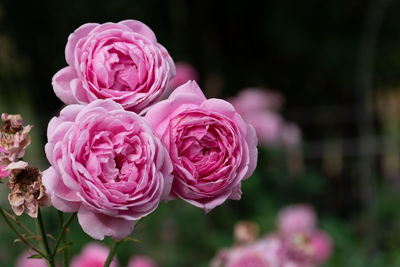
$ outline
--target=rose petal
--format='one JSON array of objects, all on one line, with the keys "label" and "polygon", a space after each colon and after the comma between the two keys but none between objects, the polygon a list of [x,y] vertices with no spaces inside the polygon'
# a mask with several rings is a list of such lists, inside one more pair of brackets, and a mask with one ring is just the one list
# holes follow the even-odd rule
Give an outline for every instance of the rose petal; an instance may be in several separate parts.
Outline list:
[{"label": "rose petal", "polygon": [[55,74],[52,79],[52,83],[53,89],[57,97],[61,99],[64,103],[68,104],[72,104],[77,103],[77,100],[72,93],[71,87],[70,84],[71,81],[77,78],[77,76],[76,72],[74,68],[70,66],[69,66],[62,69]]},{"label": "rose petal", "polygon": [[100,24],[94,23],[88,23],[81,26],[77,29],[71,34],[69,35],[67,44],[65,48],[65,56],[66,60],[69,65],[74,66],[74,54],[76,43],[82,38],[86,37],[90,32],[90,31]]},{"label": "rose petal", "polygon": [[121,239],[127,236],[132,232],[134,227],[135,221],[130,221],[123,219],[108,216],[93,212],[89,210],[82,205],[78,212],[78,219],[81,226],[85,233],[86,233],[93,238],[100,240],[103,240],[105,236],[110,236],[114,239]]},{"label": "rose petal", "polygon": [[128,27],[134,32],[136,32],[147,37],[149,40],[155,43],[158,42],[154,33],[148,26],[141,22],[136,20],[124,20],[117,23],[124,25]]}]

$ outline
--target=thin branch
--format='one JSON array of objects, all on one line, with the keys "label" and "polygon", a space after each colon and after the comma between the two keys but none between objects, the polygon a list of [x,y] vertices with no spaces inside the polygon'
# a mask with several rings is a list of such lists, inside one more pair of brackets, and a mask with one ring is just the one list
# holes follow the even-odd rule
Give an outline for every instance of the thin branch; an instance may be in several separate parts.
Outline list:
[{"label": "thin branch", "polygon": [[42,252],[38,249],[31,243],[20,233],[18,231],[15,227],[10,221],[7,216],[4,209],[2,208],[0,208],[0,212],[6,222],[18,237],[22,242],[23,242],[30,248],[36,252],[41,256],[46,259],[47,259],[47,256]]}]

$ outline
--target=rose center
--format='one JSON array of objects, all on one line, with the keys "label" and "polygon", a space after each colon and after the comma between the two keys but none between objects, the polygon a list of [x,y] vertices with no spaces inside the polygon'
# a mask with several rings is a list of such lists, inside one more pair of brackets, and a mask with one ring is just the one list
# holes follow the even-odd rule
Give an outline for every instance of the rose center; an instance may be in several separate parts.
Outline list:
[{"label": "rose center", "polygon": [[99,86],[104,89],[110,89],[118,91],[133,91],[138,89],[146,81],[147,75],[146,67],[143,58],[143,52],[136,45],[120,42],[115,42],[104,47],[94,56],[93,63],[94,72],[96,76]]}]

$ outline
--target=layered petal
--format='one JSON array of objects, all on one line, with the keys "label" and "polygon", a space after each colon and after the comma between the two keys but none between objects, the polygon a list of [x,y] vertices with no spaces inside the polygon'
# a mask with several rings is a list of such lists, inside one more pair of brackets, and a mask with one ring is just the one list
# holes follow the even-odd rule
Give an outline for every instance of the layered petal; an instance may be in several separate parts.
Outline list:
[{"label": "layered petal", "polygon": [[154,34],[148,26],[136,20],[125,20],[118,23],[110,23],[98,24],[94,23],[84,24],[69,36],[65,51],[67,62],[69,66],[59,71],[53,78],[53,87],[56,94],[65,104],[75,103],[86,104],[98,99],[111,99],[119,103],[126,109],[139,113],[160,99],[167,93],[169,81],[175,76],[175,64],[165,48],[158,43]]},{"label": "layered petal", "polygon": [[[49,124],[48,133],[48,142],[45,147],[47,157],[52,166],[44,172],[44,182],[51,196],[53,204],[56,208],[65,212],[79,211],[82,223],[86,223],[85,218],[96,217],[99,225],[95,232],[88,226],[82,225],[83,230],[95,238],[102,238],[108,235],[117,238],[128,235],[128,231],[132,229],[133,222],[147,215],[156,209],[160,201],[167,198],[170,192],[172,184],[172,165],[168,153],[154,133],[152,129],[145,119],[135,113],[124,110],[121,105],[111,100],[97,100],[86,106],[73,105],[68,106],[60,112],[60,116],[52,119]],[[118,225],[125,226],[124,231],[117,232]],[[115,228],[107,224],[107,221],[117,223]]]}]

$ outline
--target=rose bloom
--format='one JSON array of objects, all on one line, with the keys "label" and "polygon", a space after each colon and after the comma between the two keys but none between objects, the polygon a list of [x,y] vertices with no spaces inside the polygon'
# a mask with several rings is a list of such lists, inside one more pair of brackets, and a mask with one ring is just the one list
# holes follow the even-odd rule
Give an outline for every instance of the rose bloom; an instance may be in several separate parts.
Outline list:
[{"label": "rose bloom", "polygon": [[54,92],[66,104],[78,103],[83,104],[89,103],[97,99],[111,99],[121,104],[125,109],[138,112],[162,98],[168,87],[169,80],[175,76],[175,67],[172,59],[165,48],[158,43],[152,30],[144,24],[135,20],[126,20],[116,23],[106,23],[102,24],[90,23],[82,25],[69,36],[65,51],[66,60],[69,65],[55,74],[52,81]]},{"label": "rose bloom", "polygon": [[194,67],[188,63],[184,62],[177,62],[175,63],[176,69],[176,75],[171,81],[169,87],[172,89],[174,89],[190,80],[193,80],[198,81],[198,74]]},{"label": "rose bloom", "polygon": [[316,231],[312,234],[310,242],[312,248],[313,260],[317,263],[322,263],[324,262],[331,256],[333,248],[332,241],[329,235],[324,232],[320,231]]},{"label": "rose bloom", "polygon": [[311,206],[305,204],[301,205],[297,205],[289,206],[281,210],[278,215],[278,226],[279,230],[282,234],[287,235],[293,234],[299,232],[306,232],[308,233],[314,231],[316,228],[317,220],[315,212]]},{"label": "rose bloom", "polygon": [[134,256],[129,260],[128,267],[156,267],[158,266],[154,260],[146,256]]},{"label": "rose bloom", "polygon": [[317,229],[317,217],[313,208],[305,203],[300,205],[289,206],[281,210],[278,215],[278,223],[279,231],[285,243],[286,256],[288,261],[292,261],[297,263],[301,266],[316,266],[326,261],[330,256],[332,252],[332,241],[328,234]]},{"label": "rose bloom", "polygon": [[297,148],[298,144],[300,143],[301,135],[300,129],[294,123],[287,123],[279,113],[284,101],[283,97],[280,93],[270,90],[259,88],[246,88],[240,92],[236,97],[228,99],[229,101],[241,115],[245,121],[254,127],[260,144],[267,146],[285,145],[293,149]]},{"label": "rose bloom", "polygon": [[332,242],[329,236],[325,233],[321,231],[316,231],[309,233],[301,233],[301,232],[288,236],[284,237],[286,250],[285,255],[288,262],[291,261],[296,263],[300,266],[304,267],[313,266],[317,266],[325,262],[330,256],[332,252]]},{"label": "rose bloom", "polygon": [[282,106],[283,98],[280,94],[272,91],[255,88],[248,88],[243,90],[235,97],[229,99],[229,101],[241,115],[245,121],[254,127],[260,143],[267,146],[280,144],[281,140],[281,133],[285,123],[283,119],[278,112],[278,109]]},{"label": "rose bloom", "polygon": [[284,99],[282,95],[278,92],[271,90],[260,88],[246,88],[241,90],[237,96],[228,100],[231,102],[239,113],[247,113],[255,111],[257,112],[263,110],[277,111],[282,108],[283,102],[284,104]]},{"label": "rose bloom", "polygon": [[227,198],[238,200],[241,196],[241,181],[251,176],[256,166],[257,158],[257,139],[254,129],[243,121],[241,117],[229,103],[220,99],[206,99],[196,82],[189,81],[175,90],[168,99],[160,102],[151,107],[145,116],[169,152],[174,168],[173,172],[174,180],[170,197],[174,198],[178,197],[198,207],[202,208],[207,212],[224,202]]},{"label": "rose bloom", "polygon": [[78,219],[83,229],[87,234],[96,239],[103,239],[105,235],[118,239],[128,236],[133,229],[135,221],[152,212],[170,191],[172,180],[171,172],[172,166],[167,152],[146,121],[137,114],[124,110],[122,106],[110,100],[97,100],[86,106],[80,105],[69,105],[62,110],[59,116],[52,119],[47,127],[48,142],[45,147],[47,157],[52,166],[43,173],[43,182],[51,196],[52,204],[58,209],[65,212],[78,212]]},{"label": "rose bloom", "polygon": [[45,259],[32,259],[27,257],[29,257],[33,254],[25,250],[20,256],[19,256],[15,264],[16,267],[46,267],[48,266]]},{"label": "rose bloom", "polygon": [[282,261],[283,244],[280,238],[276,236],[271,236],[255,243],[248,245],[235,248],[230,252],[228,259],[225,266],[228,267],[281,267],[283,262]]},{"label": "rose bloom", "polygon": [[[106,260],[108,256],[109,252],[108,248],[100,244],[94,243],[90,243],[84,247],[80,255],[73,257],[71,261],[71,267],[103,267]],[[110,267],[117,267],[119,266],[118,261],[115,257],[111,263],[110,262]]]}]

